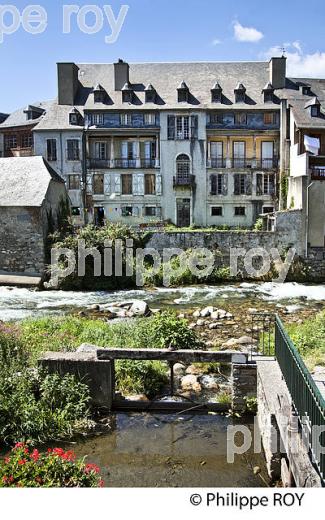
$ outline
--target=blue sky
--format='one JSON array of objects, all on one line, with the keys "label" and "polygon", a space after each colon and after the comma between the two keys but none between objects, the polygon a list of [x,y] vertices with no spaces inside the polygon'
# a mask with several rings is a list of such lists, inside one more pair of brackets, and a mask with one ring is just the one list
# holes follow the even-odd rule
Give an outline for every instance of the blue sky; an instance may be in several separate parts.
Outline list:
[{"label": "blue sky", "polygon": [[[111,62],[120,57],[131,62],[154,61],[209,61],[262,60],[279,54],[279,47],[286,45],[290,75],[325,77],[325,43],[324,39],[325,13],[325,0],[274,0],[264,3],[259,0],[158,0],[102,0],[95,4],[101,9],[106,5],[111,5],[115,16],[119,14],[121,5],[127,4],[129,8],[117,41],[110,44],[105,43],[105,37],[111,34],[109,23],[105,15],[103,29],[96,34],[86,35],[78,27],[75,14],[71,18],[71,34],[62,34],[63,4],[74,4],[66,0],[36,0],[46,10],[48,18],[47,28],[42,34],[34,35],[28,33],[21,27],[11,35],[4,35],[4,41],[0,45],[1,80],[0,85],[0,111],[9,112],[34,101],[50,99],[56,96],[56,61],[94,62]],[[14,0],[10,3],[21,12],[30,2]],[[0,28],[12,23],[11,15],[7,14],[0,19]],[[81,7],[96,3],[75,0],[75,4]],[[92,14],[85,19],[90,26],[96,20]]]}]

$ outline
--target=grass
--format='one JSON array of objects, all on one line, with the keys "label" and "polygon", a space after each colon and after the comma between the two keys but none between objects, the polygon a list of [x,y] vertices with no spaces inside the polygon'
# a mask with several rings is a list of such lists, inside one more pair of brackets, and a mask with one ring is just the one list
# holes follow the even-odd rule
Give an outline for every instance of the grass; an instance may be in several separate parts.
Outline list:
[{"label": "grass", "polygon": [[287,324],[286,328],[292,340],[305,362],[309,370],[313,370],[316,365],[320,365],[325,366],[325,311],[323,311],[312,318],[307,320],[301,324]]}]

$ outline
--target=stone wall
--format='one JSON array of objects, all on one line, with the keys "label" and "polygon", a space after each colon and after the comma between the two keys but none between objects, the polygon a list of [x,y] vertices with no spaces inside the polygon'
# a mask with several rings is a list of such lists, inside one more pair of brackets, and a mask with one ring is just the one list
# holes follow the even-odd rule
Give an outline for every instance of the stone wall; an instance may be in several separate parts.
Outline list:
[{"label": "stone wall", "polygon": [[233,410],[238,411],[244,411],[246,408],[246,398],[252,397],[256,397],[257,393],[257,368],[255,363],[250,363],[246,364],[232,364],[232,381],[233,387],[232,402],[232,406]]},{"label": "stone wall", "polygon": [[39,275],[44,270],[44,247],[43,230],[41,214],[41,208],[4,207],[0,207],[0,271],[15,273],[23,273],[27,275]]}]

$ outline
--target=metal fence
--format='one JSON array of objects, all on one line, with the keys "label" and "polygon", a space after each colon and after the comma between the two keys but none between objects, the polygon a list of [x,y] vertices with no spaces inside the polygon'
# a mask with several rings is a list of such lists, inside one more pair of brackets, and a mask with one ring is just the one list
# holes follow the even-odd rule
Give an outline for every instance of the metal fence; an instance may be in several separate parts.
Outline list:
[{"label": "metal fence", "polygon": [[275,318],[275,356],[279,364],[292,399],[293,405],[300,420],[304,436],[306,436],[313,461],[318,468],[323,479],[325,479],[325,400],[288,334],[285,329],[279,317]]}]

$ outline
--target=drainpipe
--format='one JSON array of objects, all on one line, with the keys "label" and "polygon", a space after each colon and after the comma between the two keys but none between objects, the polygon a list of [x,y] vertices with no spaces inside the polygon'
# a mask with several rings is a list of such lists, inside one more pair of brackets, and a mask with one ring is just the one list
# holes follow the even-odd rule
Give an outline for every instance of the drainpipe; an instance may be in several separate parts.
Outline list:
[{"label": "drainpipe", "polygon": [[307,191],[306,189],[307,194],[306,207],[306,224],[305,241],[306,239],[305,246],[305,258],[308,258],[308,248],[309,228],[309,191],[312,186],[313,186],[314,182],[311,182],[307,187]]}]

